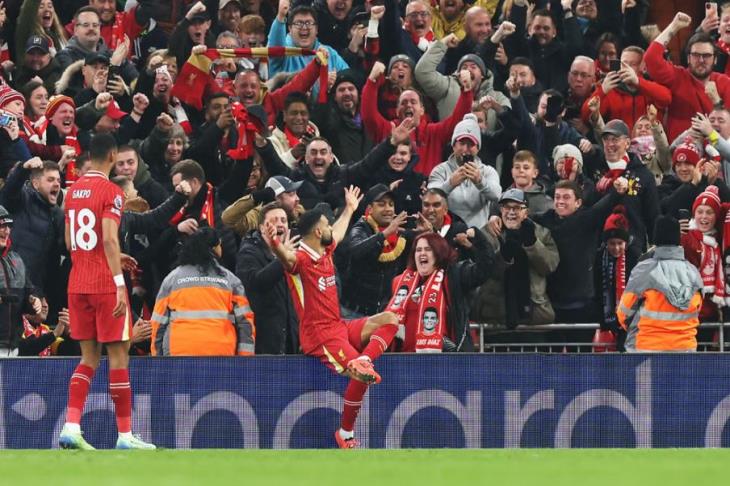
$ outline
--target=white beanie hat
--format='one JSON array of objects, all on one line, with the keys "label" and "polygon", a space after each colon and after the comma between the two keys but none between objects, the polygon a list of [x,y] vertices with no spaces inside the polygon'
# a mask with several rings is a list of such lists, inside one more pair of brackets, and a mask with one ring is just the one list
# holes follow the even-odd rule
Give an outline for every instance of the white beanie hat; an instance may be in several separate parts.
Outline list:
[{"label": "white beanie hat", "polygon": [[476,144],[478,148],[481,148],[481,131],[476,116],[470,113],[463,116],[463,120],[457,124],[453,132],[451,143],[452,145],[461,138],[469,138]]},{"label": "white beanie hat", "polygon": [[578,166],[578,172],[581,172],[583,167],[583,160],[581,151],[575,145],[569,144],[565,144],[556,146],[555,146],[552,154],[553,158],[553,167],[555,167],[555,164],[560,160],[566,157],[571,157],[577,162]]}]

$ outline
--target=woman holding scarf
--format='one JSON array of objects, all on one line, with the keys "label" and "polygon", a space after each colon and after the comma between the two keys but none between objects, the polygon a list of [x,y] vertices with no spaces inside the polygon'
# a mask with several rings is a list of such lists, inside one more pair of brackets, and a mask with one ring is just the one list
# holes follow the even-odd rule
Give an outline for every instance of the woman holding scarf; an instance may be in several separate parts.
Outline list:
[{"label": "woman holding scarf", "polygon": [[407,269],[393,280],[393,296],[386,310],[395,313],[399,320],[399,330],[397,335],[402,341],[399,351],[408,352],[433,352],[473,351],[473,344],[469,330],[469,294],[488,279],[494,258],[494,252],[482,232],[472,227],[465,232],[457,235],[454,240],[471,252],[471,259],[457,262],[456,252],[445,239],[436,233],[424,233],[416,237],[408,261]]},{"label": "woman holding scarf", "polygon": [[726,212],[719,196],[717,186],[709,185],[694,201],[692,208],[692,218],[689,222],[689,228],[682,228],[681,244],[684,249],[686,259],[698,268],[703,282],[703,301],[699,316],[701,322],[718,320],[720,308],[725,305],[727,297],[723,261],[724,246],[728,243],[723,231],[717,228],[723,228],[724,216]]}]

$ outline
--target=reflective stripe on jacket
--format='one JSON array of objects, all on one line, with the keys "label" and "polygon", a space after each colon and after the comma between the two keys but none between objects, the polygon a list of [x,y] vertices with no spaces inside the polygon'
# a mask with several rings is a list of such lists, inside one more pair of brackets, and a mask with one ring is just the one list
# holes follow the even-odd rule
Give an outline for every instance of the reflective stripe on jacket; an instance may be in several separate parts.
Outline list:
[{"label": "reflective stripe on jacket", "polygon": [[211,355],[215,356],[228,355],[253,355],[255,336],[254,318],[241,281],[233,273],[218,265],[219,273],[202,274],[198,267],[186,265],[175,268],[163,281],[155,305],[151,323],[152,328],[151,349],[152,355]]},{"label": "reflective stripe on jacket", "polygon": [[652,257],[640,262],[633,270],[617,309],[618,322],[628,331],[626,342],[626,351],[692,351],[697,349],[696,335],[699,322],[698,316],[702,303],[702,280],[696,267],[685,260],[682,246],[662,246],[655,249]]}]

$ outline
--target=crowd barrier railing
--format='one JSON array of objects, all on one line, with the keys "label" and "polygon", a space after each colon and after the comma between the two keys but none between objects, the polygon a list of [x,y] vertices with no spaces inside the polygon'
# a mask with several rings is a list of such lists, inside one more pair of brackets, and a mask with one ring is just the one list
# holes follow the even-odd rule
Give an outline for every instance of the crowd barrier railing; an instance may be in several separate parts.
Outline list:
[{"label": "crowd barrier railing", "polygon": [[[593,352],[598,348],[602,348],[602,352],[611,352],[605,350],[608,344],[599,342],[585,341],[553,340],[549,342],[527,342],[522,340],[511,342],[488,342],[488,336],[500,333],[512,332],[527,338],[532,334],[555,332],[563,332],[567,334],[583,331],[589,332],[599,329],[600,325],[596,323],[559,323],[539,325],[520,325],[513,329],[507,329],[504,325],[472,322],[469,329],[478,333],[478,340],[477,347],[479,352],[497,352],[501,351],[522,352],[551,352],[560,351],[564,348],[571,348],[577,352]],[[699,329],[704,330],[717,329],[717,341],[698,341],[698,351],[725,352],[725,342],[724,334],[725,322],[705,322],[700,324]]]}]

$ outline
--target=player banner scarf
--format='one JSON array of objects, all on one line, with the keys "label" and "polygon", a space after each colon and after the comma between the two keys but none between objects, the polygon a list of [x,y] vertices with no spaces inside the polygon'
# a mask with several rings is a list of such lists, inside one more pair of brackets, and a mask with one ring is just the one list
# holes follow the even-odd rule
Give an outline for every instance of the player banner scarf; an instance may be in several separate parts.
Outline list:
[{"label": "player banner scarf", "polygon": [[318,55],[321,64],[320,71],[320,84],[323,88],[319,91],[318,103],[323,103],[327,102],[327,91],[328,73],[326,60],[314,50],[292,47],[275,46],[275,47],[238,48],[232,49],[218,49],[210,48],[201,54],[192,54],[181,70],[170,93],[183,102],[197,109],[202,109],[202,97],[209,78],[209,74],[214,60],[222,58],[261,58]]},{"label": "player banner scarf", "polygon": [[[432,273],[427,279],[422,292],[418,310],[418,319],[415,340],[415,349],[417,353],[438,353],[442,351],[446,319],[446,305],[444,292],[447,284],[444,269],[439,269]],[[407,269],[397,278],[396,291],[385,310],[395,313],[398,317],[399,323],[406,326],[406,309],[408,301],[419,286],[421,279],[417,271]],[[398,290],[404,287],[408,289],[407,297],[398,296]]]}]

